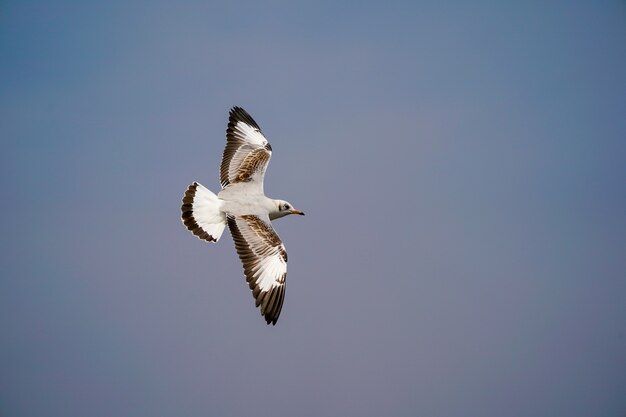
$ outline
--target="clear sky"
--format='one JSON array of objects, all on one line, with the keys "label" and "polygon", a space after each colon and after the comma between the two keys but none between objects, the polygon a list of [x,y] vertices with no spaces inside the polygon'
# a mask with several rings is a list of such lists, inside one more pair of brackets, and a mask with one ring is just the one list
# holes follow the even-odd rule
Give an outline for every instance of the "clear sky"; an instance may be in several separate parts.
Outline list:
[{"label": "clear sky", "polygon": [[[403,2],[7,1],[0,2],[0,415],[9,417],[210,416],[310,416],[555,417],[623,416],[626,406],[626,9],[624,1],[425,1]],[[200,242],[180,222],[180,200],[187,185],[195,180],[216,191],[229,107],[245,107],[260,125],[275,150],[266,178],[266,194],[288,200],[308,214],[274,222],[290,254],[285,305],[276,327],[267,326],[255,307],[228,231],[216,246]]]}]

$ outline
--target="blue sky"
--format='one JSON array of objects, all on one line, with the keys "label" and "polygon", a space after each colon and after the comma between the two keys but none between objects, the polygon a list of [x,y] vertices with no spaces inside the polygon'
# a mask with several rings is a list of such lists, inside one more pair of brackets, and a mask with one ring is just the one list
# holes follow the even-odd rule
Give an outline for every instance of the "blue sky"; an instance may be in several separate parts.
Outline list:
[{"label": "blue sky", "polygon": [[[4,2],[0,7],[0,183],[2,187],[0,258],[0,415],[15,416],[353,416],[618,416],[626,410],[626,279],[626,114],[626,8],[622,2],[315,2],[89,2]],[[216,246],[199,242],[180,223],[180,200],[187,185],[195,180],[216,191],[229,107],[244,106],[262,127],[274,150],[265,185],[267,195],[288,200],[308,214],[274,222],[290,254],[285,306],[276,327],[267,327],[254,306],[228,232]]]}]

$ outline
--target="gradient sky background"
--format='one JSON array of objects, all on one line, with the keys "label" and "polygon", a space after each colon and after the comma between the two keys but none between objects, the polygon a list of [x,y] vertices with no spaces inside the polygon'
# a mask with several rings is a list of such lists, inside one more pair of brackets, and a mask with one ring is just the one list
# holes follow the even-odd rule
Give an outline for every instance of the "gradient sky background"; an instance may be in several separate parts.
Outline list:
[{"label": "gradient sky background", "polygon": [[[484,2],[267,2],[3,1],[0,5],[0,211],[0,416],[76,417],[93,416],[533,416],[623,416],[626,406],[626,9],[624,1]],[[204,244],[184,229],[179,218],[183,190],[196,179],[216,192],[228,110],[236,104],[248,109],[275,148],[266,179],[266,194],[291,201],[308,216],[283,218],[274,224],[289,250],[289,274],[285,305],[277,327],[268,327],[255,307],[228,231],[217,245]]]}]

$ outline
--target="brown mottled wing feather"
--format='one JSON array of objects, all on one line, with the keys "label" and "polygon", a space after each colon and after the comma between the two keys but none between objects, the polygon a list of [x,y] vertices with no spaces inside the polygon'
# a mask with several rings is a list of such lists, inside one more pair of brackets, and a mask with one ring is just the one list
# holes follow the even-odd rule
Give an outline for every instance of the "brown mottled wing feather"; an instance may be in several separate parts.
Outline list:
[{"label": "brown mottled wing feather", "polygon": [[252,215],[228,217],[228,224],[231,231],[237,252],[243,264],[245,276],[256,302],[256,307],[260,306],[261,314],[268,324],[276,324],[282,308],[284,298],[287,263],[287,255],[285,248],[280,239],[272,227],[268,216],[262,218]]},{"label": "brown mottled wing feather", "polygon": [[264,174],[270,159],[272,149],[267,140],[263,135],[258,125],[246,111],[239,107],[235,107],[230,111],[227,132],[227,143],[224,151],[220,169],[220,181],[223,189],[233,183],[250,182],[258,184],[262,193]]}]

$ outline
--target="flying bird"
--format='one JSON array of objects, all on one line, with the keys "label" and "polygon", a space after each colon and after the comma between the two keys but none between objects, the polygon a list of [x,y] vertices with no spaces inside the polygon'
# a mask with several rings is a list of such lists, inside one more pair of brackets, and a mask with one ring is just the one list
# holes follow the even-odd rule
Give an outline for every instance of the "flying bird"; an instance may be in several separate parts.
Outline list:
[{"label": "flying bird", "polygon": [[264,175],[272,154],[272,148],[256,122],[243,108],[234,107],[230,110],[226,136],[226,146],[224,150],[220,168],[220,181],[222,190],[216,195],[198,182],[194,182],[186,189],[182,202],[182,221],[186,228],[200,239],[209,242],[217,242],[228,224],[238,254],[243,266],[245,276],[251,290],[257,306],[268,324],[275,325],[279,317],[284,301],[287,264],[287,253],[284,245],[272,226],[271,221],[291,214],[305,215],[302,211],[297,210],[288,201],[266,198],[263,188]]}]

